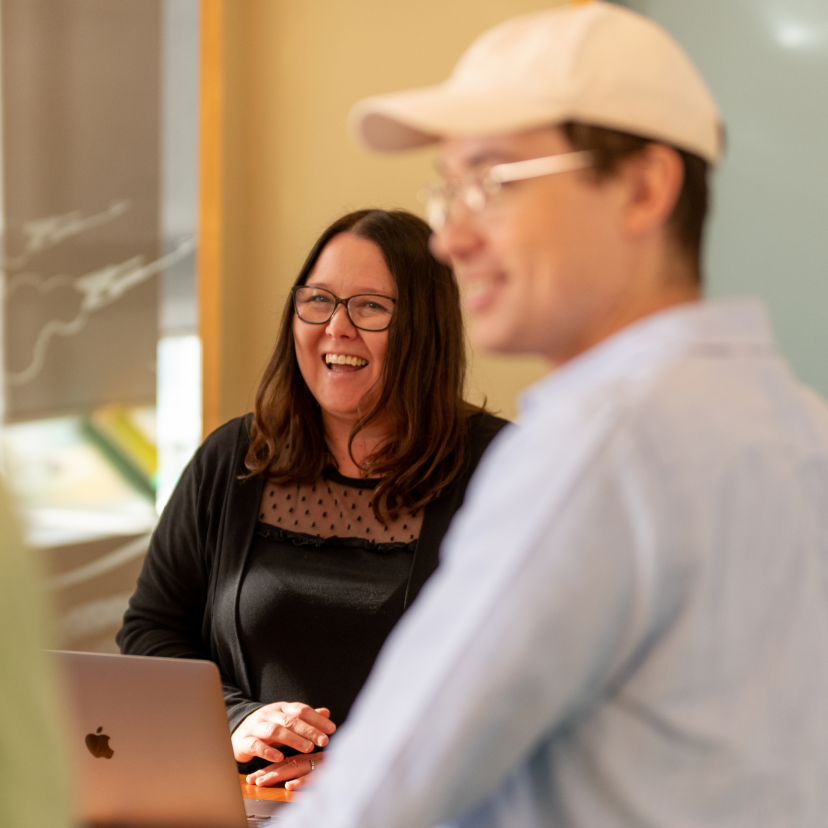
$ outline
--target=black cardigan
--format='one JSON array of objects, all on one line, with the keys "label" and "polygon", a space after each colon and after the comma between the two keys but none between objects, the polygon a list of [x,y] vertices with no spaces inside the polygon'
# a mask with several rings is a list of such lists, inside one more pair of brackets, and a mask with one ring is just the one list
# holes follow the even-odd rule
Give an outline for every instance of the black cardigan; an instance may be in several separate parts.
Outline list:
[{"label": "black cardigan", "polygon": [[[232,420],[209,436],[190,462],[160,518],[117,640],[123,654],[210,659],[219,666],[231,730],[263,703],[253,699],[239,639],[237,600],[265,483],[263,475],[241,481],[237,477],[246,473],[244,461],[249,445],[249,416]],[[487,445],[507,421],[487,414],[474,414],[469,421],[469,463],[463,473],[435,500],[426,506],[406,592],[405,607],[409,606],[438,564],[439,547],[453,516],[462,503],[468,482]]]}]

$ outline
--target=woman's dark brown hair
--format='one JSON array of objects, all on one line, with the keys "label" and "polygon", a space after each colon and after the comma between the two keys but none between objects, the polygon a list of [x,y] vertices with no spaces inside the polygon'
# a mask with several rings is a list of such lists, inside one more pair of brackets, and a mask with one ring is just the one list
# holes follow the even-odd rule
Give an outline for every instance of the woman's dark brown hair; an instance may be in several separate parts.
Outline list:
[{"label": "woman's dark brown hair", "polygon": [[[466,419],[478,409],[463,401],[466,364],[465,345],[458,290],[450,268],[437,262],[428,251],[429,228],[424,221],[405,211],[363,210],[346,214],[328,227],[314,244],[294,284],[305,284],[325,246],[338,234],[347,232],[377,244],[395,281],[398,295],[380,380],[382,386],[376,403],[369,407],[350,433],[349,452],[355,435],[381,412],[389,424],[387,440],[361,465],[366,476],[382,478],[374,493],[373,508],[377,517],[396,518],[401,508],[416,510],[435,498],[462,470],[466,461]],[[276,345],[257,392],[246,463],[250,476],[264,474],[278,483],[311,483],[333,460],[326,444],[320,409],[300,373],[295,353],[292,298],[287,298]]]}]

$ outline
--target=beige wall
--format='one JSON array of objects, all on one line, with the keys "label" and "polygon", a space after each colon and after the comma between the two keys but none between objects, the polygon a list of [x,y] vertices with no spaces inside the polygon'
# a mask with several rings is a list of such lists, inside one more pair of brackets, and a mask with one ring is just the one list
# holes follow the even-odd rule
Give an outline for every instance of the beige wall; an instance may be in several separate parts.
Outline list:
[{"label": "beige wall", "polygon": [[[286,292],[315,237],[333,218],[346,211],[367,206],[402,207],[423,213],[415,195],[432,174],[432,153],[428,150],[391,158],[372,155],[355,146],[345,134],[345,115],[359,97],[443,80],[466,45],[484,28],[516,14],[560,3],[535,0],[349,0],[224,0],[225,86],[223,261],[220,420],[249,410],[258,377],[272,344]],[[470,396],[487,395],[491,408],[513,417],[515,394],[545,371],[538,361],[473,356]]]}]

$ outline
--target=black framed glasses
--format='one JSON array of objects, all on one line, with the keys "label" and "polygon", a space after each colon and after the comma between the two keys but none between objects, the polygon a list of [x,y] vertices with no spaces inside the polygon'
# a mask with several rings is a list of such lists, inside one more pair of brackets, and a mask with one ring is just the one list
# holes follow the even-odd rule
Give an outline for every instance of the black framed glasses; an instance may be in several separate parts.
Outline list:
[{"label": "black framed glasses", "polygon": [[344,298],[337,297],[334,293],[324,288],[312,286],[301,285],[292,287],[295,312],[300,320],[309,324],[328,324],[340,304],[344,306],[351,322],[357,329],[374,332],[382,331],[388,328],[392,321],[396,300],[387,296],[372,294],[359,294]]}]

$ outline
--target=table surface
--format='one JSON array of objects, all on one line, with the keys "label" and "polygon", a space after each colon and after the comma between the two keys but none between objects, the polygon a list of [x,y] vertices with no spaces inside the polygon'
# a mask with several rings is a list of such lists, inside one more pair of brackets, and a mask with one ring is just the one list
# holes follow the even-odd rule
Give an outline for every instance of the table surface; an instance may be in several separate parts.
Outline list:
[{"label": "table surface", "polygon": [[299,794],[288,791],[281,787],[266,787],[251,785],[247,783],[245,774],[239,774],[239,779],[243,797],[251,799],[270,800],[284,801],[287,802],[294,801]]}]

